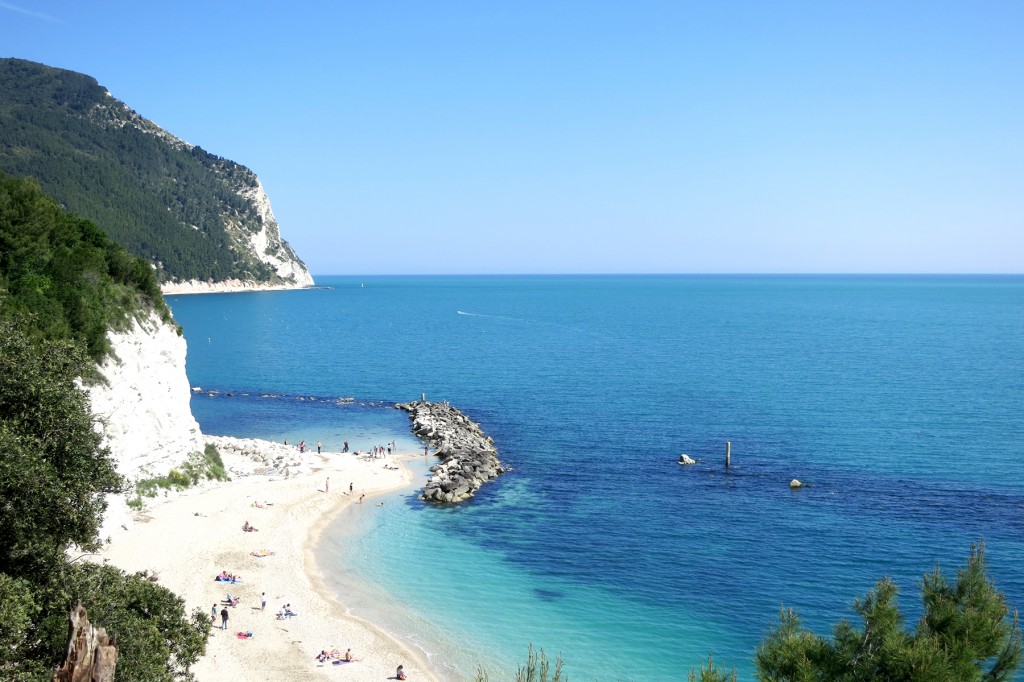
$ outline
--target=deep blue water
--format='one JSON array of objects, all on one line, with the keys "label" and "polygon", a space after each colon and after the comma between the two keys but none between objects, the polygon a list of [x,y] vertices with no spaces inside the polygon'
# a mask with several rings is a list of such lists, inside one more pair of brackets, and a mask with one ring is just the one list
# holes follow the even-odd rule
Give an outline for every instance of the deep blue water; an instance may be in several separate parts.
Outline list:
[{"label": "deep blue water", "polygon": [[[195,396],[192,407],[205,433],[324,441],[329,450],[345,439],[358,448],[393,439],[415,450],[404,415],[381,405],[420,397],[450,401],[483,425],[515,471],[457,509],[423,508],[410,490],[390,497],[384,507],[355,510],[341,518],[320,553],[343,602],[429,651],[440,669],[470,675],[477,663],[508,666],[524,657],[529,642],[564,655],[571,679],[678,680],[710,654],[752,680],[754,649],[782,606],[795,608],[808,626],[824,633],[884,574],[896,579],[910,623],[918,616],[918,582],[938,564],[952,576],[979,537],[986,541],[991,575],[1013,607],[1024,604],[1024,277],[710,277],[318,277],[325,290],[174,297],[169,301],[189,343],[188,374],[193,385],[237,394],[232,398]],[[694,468],[676,464],[684,451],[700,461]],[[724,470],[725,441],[732,441],[732,469]],[[809,486],[790,492],[792,477]],[[337,405],[337,397],[355,397],[355,404]]]}]

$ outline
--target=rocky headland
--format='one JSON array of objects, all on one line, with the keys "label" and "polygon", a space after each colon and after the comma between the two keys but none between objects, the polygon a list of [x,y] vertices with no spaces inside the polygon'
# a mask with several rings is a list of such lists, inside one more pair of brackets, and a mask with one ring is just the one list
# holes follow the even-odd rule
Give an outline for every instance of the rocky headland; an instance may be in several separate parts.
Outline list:
[{"label": "rocky headland", "polygon": [[172,134],[112,95],[91,76],[20,59],[0,57],[0,128],[4,133],[4,144],[0,144],[0,171],[19,177],[34,177],[44,192],[66,209],[92,221],[114,241],[154,266],[164,293],[200,293],[305,288],[314,284],[306,265],[283,236],[259,177],[248,167],[205,150]]},{"label": "rocky headland", "polygon": [[493,439],[486,435],[478,425],[446,402],[420,401],[396,404],[398,409],[408,412],[412,423],[412,432],[429,444],[443,461],[430,468],[433,474],[426,484],[420,497],[425,501],[443,504],[457,503],[469,499],[487,482],[507,471],[498,458]]}]

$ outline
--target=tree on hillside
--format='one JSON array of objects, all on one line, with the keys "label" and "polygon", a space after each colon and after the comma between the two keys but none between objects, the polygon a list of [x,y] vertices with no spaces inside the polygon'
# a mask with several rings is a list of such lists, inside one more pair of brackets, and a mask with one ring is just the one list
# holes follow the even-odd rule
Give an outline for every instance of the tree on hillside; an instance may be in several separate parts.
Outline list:
[{"label": "tree on hillside", "polygon": [[145,316],[154,310],[165,322],[172,322],[170,312],[162,298],[154,271],[144,260],[132,256],[112,241],[92,222],[64,211],[32,181],[10,177],[0,172],[0,291],[6,295],[0,306],[0,316],[25,323],[25,329],[47,339],[70,339],[81,342],[92,360],[99,361],[109,350],[107,330],[126,328],[133,317]]},{"label": "tree on hillside", "polygon": [[68,209],[97,223],[115,242],[159,268],[159,276],[175,280],[224,280],[236,278],[270,282],[279,280],[275,270],[261,260],[261,255],[239,246],[262,227],[261,215],[249,195],[259,182],[250,169],[176,140],[113,98],[91,77],[18,59],[0,58],[0,170],[12,175],[34,178],[47,193]]},{"label": "tree on hillside", "polygon": [[855,609],[864,623],[860,629],[844,619],[834,629],[832,641],[802,628],[798,616],[791,610],[782,611],[779,625],[769,632],[756,652],[757,678],[763,682],[997,682],[1010,681],[1021,662],[1021,636],[1016,613],[1011,620],[1005,600],[987,576],[983,542],[972,548],[966,565],[957,572],[956,583],[950,584],[938,569],[923,578],[922,587],[924,614],[912,632],[904,628],[904,619],[896,602],[897,588],[889,578],[882,579],[864,599],[855,601]]},{"label": "tree on hillside", "polygon": [[[197,610],[187,616],[182,599],[140,574],[129,575],[110,567],[78,562],[68,557],[97,548],[97,533],[104,508],[103,494],[116,490],[121,483],[112,460],[93,430],[86,397],[76,381],[90,364],[80,346],[69,340],[46,340],[28,332],[23,324],[0,319],[0,680],[49,680],[66,651],[69,611],[78,600],[89,610],[92,620],[120,642],[117,679],[144,682],[190,679],[189,668],[204,651],[210,620]],[[7,298],[0,292],[0,309]]]},{"label": "tree on hillside", "polygon": [[75,382],[87,365],[84,355],[69,341],[35,343],[13,322],[0,322],[0,431],[0,556],[5,572],[35,581],[61,559],[65,550],[73,545],[87,551],[97,546],[96,537],[105,506],[103,494],[116,491],[121,483],[113,462],[92,425],[87,398]]}]

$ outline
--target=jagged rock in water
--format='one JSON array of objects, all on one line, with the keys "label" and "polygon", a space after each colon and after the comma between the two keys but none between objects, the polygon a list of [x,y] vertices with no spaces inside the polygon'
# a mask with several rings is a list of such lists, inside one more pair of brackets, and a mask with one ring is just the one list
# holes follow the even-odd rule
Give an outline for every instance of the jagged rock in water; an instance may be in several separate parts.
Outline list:
[{"label": "jagged rock in water", "polygon": [[446,403],[433,403],[423,400],[409,403],[399,403],[396,407],[410,413],[413,433],[428,442],[435,450],[435,454],[443,458],[441,463],[430,468],[433,474],[424,487],[421,498],[426,501],[448,504],[463,501],[472,497],[484,483],[495,478],[506,470],[499,460],[493,440],[484,434],[480,427],[459,411]]},{"label": "jagged rock in water", "polygon": [[113,682],[118,653],[117,645],[106,633],[104,628],[97,628],[89,622],[85,608],[78,602],[69,615],[69,638],[65,663],[56,671],[52,682]]}]

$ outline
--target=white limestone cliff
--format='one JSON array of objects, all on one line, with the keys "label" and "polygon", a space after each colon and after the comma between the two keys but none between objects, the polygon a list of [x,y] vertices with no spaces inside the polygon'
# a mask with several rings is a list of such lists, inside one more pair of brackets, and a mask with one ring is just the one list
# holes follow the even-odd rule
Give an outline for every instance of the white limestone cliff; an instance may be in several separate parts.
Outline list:
[{"label": "white limestone cliff", "polygon": [[[248,201],[254,206],[262,228],[248,238],[248,246],[259,259],[273,269],[278,276],[284,280],[293,282],[296,287],[311,286],[314,282],[306,267],[288,243],[281,238],[279,226],[272,210],[269,198],[263,188],[261,182],[257,179],[255,187],[245,188],[239,192],[239,196]],[[242,231],[239,224],[238,231]]]},{"label": "white limestone cliff", "polygon": [[[207,166],[211,181],[219,182],[248,206],[242,210],[235,204],[222,203],[214,208],[222,220],[233,256],[242,263],[263,263],[271,272],[269,279],[210,281],[169,281],[161,288],[164,294],[227,292],[303,288],[315,284],[306,266],[291,246],[281,236],[279,226],[261,182],[252,170],[229,160],[211,156]],[[130,126],[144,133],[158,138],[174,149],[192,151],[196,149],[194,145],[168,132],[152,121],[141,116],[126,104],[115,98],[107,90],[105,101],[95,105],[88,116],[99,125],[116,128]],[[200,229],[195,225],[183,224],[181,229]]]},{"label": "white limestone cliff", "polygon": [[287,242],[281,238],[279,226],[271,207],[270,201],[258,179],[253,187],[239,186],[236,190],[239,196],[251,205],[256,215],[258,228],[253,231],[253,221],[244,221],[239,215],[225,215],[226,230],[234,243],[234,250],[239,253],[246,253],[271,268],[278,279],[272,282],[244,281],[236,279],[217,282],[190,281],[164,283],[161,288],[163,294],[214,293],[295,289],[313,286],[314,281],[306,266]]},{"label": "white limestone cliff", "polygon": [[[108,337],[112,346],[112,355],[100,365],[100,374],[106,381],[87,388],[97,427],[104,434],[104,445],[110,449],[119,473],[129,481],[164,475],[187,460],[190,454],[204,449],[203,436],[190,408],[191,391],[185,371],[186,342],[173,325],[161,321],[154,313],[147,318],[136,322],[125,332],[109,332]],[[128,522],[129,514],[123,494],[109,497],[101,538],[105,538],[115,529]]]}]

